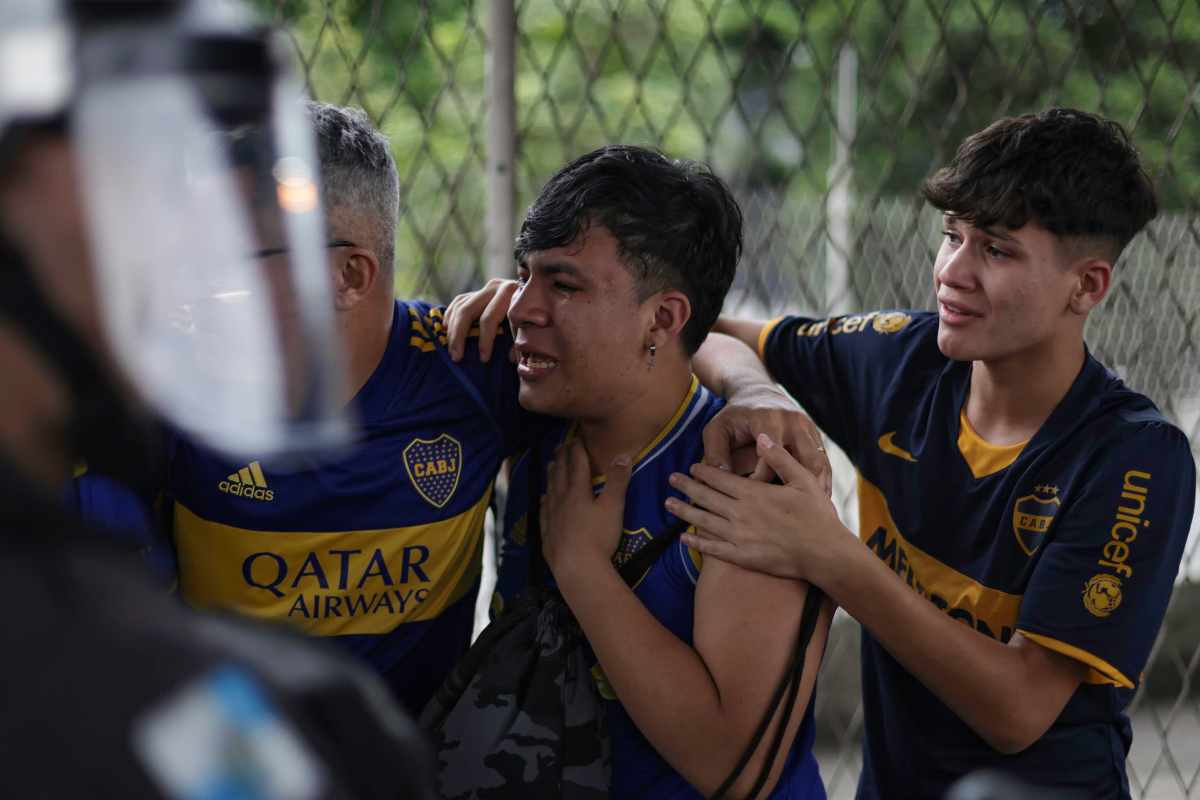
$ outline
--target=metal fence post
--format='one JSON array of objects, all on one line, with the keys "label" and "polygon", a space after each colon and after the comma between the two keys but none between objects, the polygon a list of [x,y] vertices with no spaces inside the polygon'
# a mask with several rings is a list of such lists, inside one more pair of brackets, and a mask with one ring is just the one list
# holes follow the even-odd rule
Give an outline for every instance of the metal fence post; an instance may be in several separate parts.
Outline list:
[{"label": "metal fence post", "polygon": [[490,0],[488,23],[489,44],[487,81],[488,103],[486,268],[488,278],[511,277],[513,270],[512,252],[515,233],[515,168],[516,146],[515,71],[515,43],[516,21],[515,0]]},{"label": "metal fence post", "polygon": [[848,313],[854,310],[854,301],[849,272],[849,261],[852,244],[852,166],[851,155],[857,127],[858,57],[852,44],[846,43],[841,46],[837,66],[835,113],[835,128],[833,132],[834,155],[829,172],[830,184],[826,200],[827,230],[825,311],[830,315]]}]

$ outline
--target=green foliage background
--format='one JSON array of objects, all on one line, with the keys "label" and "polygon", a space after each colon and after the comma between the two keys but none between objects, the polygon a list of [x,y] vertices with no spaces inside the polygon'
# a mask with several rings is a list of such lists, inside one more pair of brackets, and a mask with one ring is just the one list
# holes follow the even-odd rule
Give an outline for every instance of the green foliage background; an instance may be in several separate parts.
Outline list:
[{"label": "green foliage background", "polygon": [[[517,3],[517,96],[519,128],[518,207],[526,205],[546,178],[565,161],[600,144],[617,141],[657,145],[672,155],[708,160],[741,193],[766,191],[779,202],[817,208],[828,190],[834,150],[834,78],[839,50],[848,43],[858,54],[857,133],[850,150],[853,191],[861,212],[886,198],[912,197],[921,178],[945,160],[960,139],[999,116],[1064,104],[1104,113],[1128,126],[1158,182],[1165,209],[1192,209],[1200,193],[1196,84],[1200,63],[1200,4],[1186,0],[792,0],[522,0]],[[364,107],[391,138],[402,182],[402,217],[397,244],[398,293],[447,297],[481,281],[484,245],[486,121],[486,3],[479,0],[257,0],[267,15],[288,30],[315,98]]]}]

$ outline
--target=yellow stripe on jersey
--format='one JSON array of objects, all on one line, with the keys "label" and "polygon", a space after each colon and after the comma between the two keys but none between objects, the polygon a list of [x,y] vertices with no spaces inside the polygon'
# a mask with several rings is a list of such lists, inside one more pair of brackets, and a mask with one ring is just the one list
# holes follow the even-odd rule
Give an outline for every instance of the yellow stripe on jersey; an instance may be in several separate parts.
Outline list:
[{"label": "yellow stripe on jersey", "polygon": [[435,350],[435,345],[431,342],[425,340],[418,336],[414,336],[410,338],[410,345],[424,352],[431,352]]},{"label": "yellow stripe on jersey", "polygon": [[[436,344],[447,345],[447,331],[443,322],[443,310],[439,308],[431,308],[428,318],[422,318],[417,310],[411,307],[407,310],[411,318],[410,328],[413,334],[410,339],[409,345],[424,352],[431,352],[435,350]],[[481,332],[477,322],[468,330],[467,339],[479,338]]]},{"label": "yellow stripe on jersey", "polygon": [[1120,671],[1106,661],[1080,648],[1047,636],[1019,629],[1022,636],[1046,648],[1065,655],[1090,667],[1089,673],[1085,679],[1084,683],[1112,685],[1132,689],[1136,686]]},{"label": "yellow stripe on jersey", "polygon": [[403,623],[433,619],[468,593],[480,573],[483,524],[491,494],[490,489],[471,509],[448,519],[424,525],[389,529],[330,532],[267,532],[242,529],[202,519],[178,502],[174,512],[182,597],[195,607],[229,610],[266,620],[290,622],[311,635],[385,634]]},{"label": "yellow stripe on jersey", "polygon": [[859,475],[859,490],[860,536],[870,549],[912,587],[949,615],[998,640],[1005,639],[1014,631],[1022,596],[1008,593],[986,586],[947,565],[908,542],[898,529],[881,490]]},{"label": "yellow stripe on jersey", "polygon": [[697,377],[693,373],[689,387],[677,409],[654,438],[640,451],[634,462],[634,467],[653,451],[662,441],[665,437],[671,433],[682,417],[700,387]]},{"label": "yellow stripe on jersey", "polygon": [[[435,307],[430,309],[429,315],[434,324],[435,333],[443,337],[446,331],[444,325],[444,309],[439,307]],[[469,330],[467,334],[467,338],[478,338],[480,334],[479,322],[475,322]],[[502,332],[503,326],[502,322],[498,327],[498,332]]]},{"label": "yellow stripe on jersey", "polygon": [[[692,374],[689,388],[680,404],[671,417],[649,443],[639,452],[632,465],[631,469],[636,469],[641,461],[648,456],[677,425],[700,387],[697,377]],[[578,423],[574,423],[565,438],[563,443],[570,443],[578,433]],[[603,473],[593,477],[593,487],[605,483],[606,477]]]},{"label": "yellow stripe on jersey", "polygon": [[785,316],[779,316],[769,321],[762,326],[758,336],[756,350],[760,360],[766,363],[766,358],[765,351],[767,340],[770,334],[778,324],[784,320]]},{"label": "yellow stripe on jersey", "polygon": [[975,478],[979,479],[1003,470],[1014,462],[1027,444],[1028,440],[1011,445],[993,445],[982,438],[973,428],[968,420],[964,406],[960,413],[960,430],[957,442],[958,448]]},{"label": "yellow stripe on jersey", "polygon": [[[881,490],[859,475],[860,536],[876,554],[921,594],[951,616],[994,638],[1001,639],[1005,629],[1014,634],[1022,596],[1008,593],[988,587],[957,571],[914,546],[904,538],[890,514]],[[1077,647],[1043,635],[1020,630],[1022,635],[1038,644],[1082,662],[1091,668],[1084,682],[1092,684],[1109,684],[1134,689],[1134,684],[1107,661]]]},{"label": "yellow stripe on jersey", "polygon": [[422,320],[418,312],[413,308],[409,307],[408,311],[412,320],[411,325],[411,330],[415,332],[427,340],[431,337]]}]

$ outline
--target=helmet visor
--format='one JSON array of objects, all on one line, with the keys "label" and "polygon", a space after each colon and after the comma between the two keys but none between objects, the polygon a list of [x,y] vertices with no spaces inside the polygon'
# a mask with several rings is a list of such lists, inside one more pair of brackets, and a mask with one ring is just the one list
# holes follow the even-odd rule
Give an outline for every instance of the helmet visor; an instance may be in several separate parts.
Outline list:
[{"label": "helmet visor", "polygon": [[342,418],[340,349],[335,328],[326,235],[318,193],[318,166],[299,87],[282,80],[270,88],[263,103],[240,105],[236,123],[215,108],[196,82],[169,73],[123,76],[83,86],[70,119],[93,251],[97,286],[112,351],[145,400],[174,425],[216,447],[234,453],[252,455],[311,450],[339,441],[347,430]]}]

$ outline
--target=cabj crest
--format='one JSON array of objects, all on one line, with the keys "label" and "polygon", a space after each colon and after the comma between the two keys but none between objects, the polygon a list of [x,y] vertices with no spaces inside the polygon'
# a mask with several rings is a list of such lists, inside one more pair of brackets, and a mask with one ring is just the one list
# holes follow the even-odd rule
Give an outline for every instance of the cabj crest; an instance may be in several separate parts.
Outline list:
[{"label": "cabj crest", "polygon": [[419,494],[428,502],[438,508],[443,508],[454,495],[460,475],[462,462],[462,446],[456,439],[444,433],[432,440],[416,438],[403,449],[403,459],[408,476]]},{"label": "cabj crest", "polygon": [[653,538],[649,531],[644,527],[632,531],[628,530],[623,530],[617,551],[613,558],[614,564],[619,567],[625,564],[635,554]]},{"label": "cabj crest", "polygon": [[1061,503],[1056,486],[1040,485],[1035,488],[1033,493],[1018,498],[1014,505],[1012,515],[1012,525],[1018,544],[1027,556],[1031,556],[1040,546]]}]

